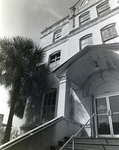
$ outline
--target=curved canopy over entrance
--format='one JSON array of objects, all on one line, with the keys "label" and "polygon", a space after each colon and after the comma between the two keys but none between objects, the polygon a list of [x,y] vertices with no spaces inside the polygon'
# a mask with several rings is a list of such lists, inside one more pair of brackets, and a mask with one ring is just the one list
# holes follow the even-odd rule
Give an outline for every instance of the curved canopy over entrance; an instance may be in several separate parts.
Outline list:
[{"label": "curved canopy over entrance", "polygon": [[84,49],[78,53],[70,59],[60,67],[53,72],[55,72],[57,77],[60,78],[65,74],[68,78],[71,81],[75,84],[81,89],[82,87],[83,91],[83,95],[86,96],[89,92],[89,91],[93,84],[93,87],[97,86],[95,85],[97,84],[104,81],[110,81],[119,82],[119,55],[117,54],[119,50],[119,44],[110,44],[106,45],[103,45],[89,46]]},{"label": "curved canopy over entrance", "polygon": [[[109,45],[103,45],[89,46],[84,49],[71,58],[66,62],[54,71],[54,72],[59,79],[61,78],[59,87],[60,91],[59,96],[60,94],[58,109],[59,107],[59,114],[62,112],[66,112],[66,116],[69,116],[70,112],[71,112],[70,109],[71,101],[74,107],[71,107],[71,110],[74,109],[73,114],[75,116],[71,117],[78,120],[77,114],[82,110],[84,117],[83,118],[87,119],[87,115],[84,115],[85,114],[87,113],[89,115],[95,113],[96,113],[95,122],[94,120],[95,128],[95,135],[98,136],[115,137],[119,137],[119,128],[118,130],[119,122],[119,106],[118,108],[119,102],[119,95],[117,91],[119,90],[119,57],[118,52],[119,54],[119,44],[113,44]],[[70,96],[70,89],[73,89],[73,91],[76,97],[75,98],[72,94],[73,103],[71,100],[69,94]],[[62,107],[64,111],[60,110]],[[106,92],[109,91],[108,93]]]}]

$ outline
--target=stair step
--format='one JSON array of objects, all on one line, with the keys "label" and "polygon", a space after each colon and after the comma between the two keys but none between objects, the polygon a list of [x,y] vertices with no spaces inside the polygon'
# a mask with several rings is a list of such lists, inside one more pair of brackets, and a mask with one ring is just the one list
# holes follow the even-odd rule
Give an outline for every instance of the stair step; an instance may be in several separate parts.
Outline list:
[{"label": "stair step", "polygon": [[69,137],[64,137],[64,140],[65,142],[69,140],[71,138]]},{"label": "stair step", "polygon": [[85,143],[89,143],[102,144],[119,144],[119,138],[75,138],[75,142]]},{"label": "stair step", "polygon": [[[75,148],[75,150],[96,150],[94,149],[87,149]],[[72,150],[72,148],[67,148],[69,147],[62,149],[64,150]]]},{"label": "stair step", "polygon": [[[75,150],[119,150],[119,138],[101,138],[85,137],[81,138],[83,137],[79,138],[75,138]],[[66,142],[67,141],[69,140],[69,137],[64,137],[64,140],[62,141],[58,141],[58,147],[55,147],[50,150],[57,150],[61,148],[59,147],[62,147]],[[72,141],[70,141],[63,150],[72,150]]]},{"label": "stair step", "polygon": [[[75,143],[75,148],[78,149],[78,148],[88,150],[119,150],[119,144],[102,144],[88,143]],[[67,148],[71,148],[72,146],[72,145],[70,142],[67,146]]]}]

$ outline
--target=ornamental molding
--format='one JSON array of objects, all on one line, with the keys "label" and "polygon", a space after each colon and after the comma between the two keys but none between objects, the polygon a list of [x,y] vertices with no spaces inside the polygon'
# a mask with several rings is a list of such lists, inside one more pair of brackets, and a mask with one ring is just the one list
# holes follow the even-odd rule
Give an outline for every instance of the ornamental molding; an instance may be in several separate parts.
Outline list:
[{"label": "ornamental molding", "polygon": [[51,26],[47,28],[43,31],[41,33],[41,39],[45,36],[51,33],[52,32],[62,28],[62,26],[63,26],[68,23],[69,23],[69,16],[66,16],[66,17],[60,20]]}]

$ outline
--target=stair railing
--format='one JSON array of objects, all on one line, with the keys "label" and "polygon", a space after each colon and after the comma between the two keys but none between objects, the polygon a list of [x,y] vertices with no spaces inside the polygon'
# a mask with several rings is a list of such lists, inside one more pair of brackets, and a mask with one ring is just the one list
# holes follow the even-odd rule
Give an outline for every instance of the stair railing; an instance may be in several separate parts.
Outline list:
[{"label": "stair railing", "polygon": [[51,126],[55,124],[61,120],[65,118],[62,116],[60,117],[58,117],[53,119],[46,123],[45,123],[42,125],[34,129],[33,129],[30,131],[18,137],[17,138],[10,141],[0,146],[0,150],[5,150],[12,147],[13,146],[18,143],[19,143],[24,140],[34,135],[34,134],[38,134],[37,133],[42,131],[42,130],[46,129]]},{"label": "stair railing", "polygon": [[71,136],[70,139],[58,150],[63,150],[63,149],[72,139],[72,150],[75,150],[75,139],[77,136],[84,128],[88,123],[90,120],[91,122],[91,119],[97,114],[94,113],[84,125],[78,130],[76,134]]}]

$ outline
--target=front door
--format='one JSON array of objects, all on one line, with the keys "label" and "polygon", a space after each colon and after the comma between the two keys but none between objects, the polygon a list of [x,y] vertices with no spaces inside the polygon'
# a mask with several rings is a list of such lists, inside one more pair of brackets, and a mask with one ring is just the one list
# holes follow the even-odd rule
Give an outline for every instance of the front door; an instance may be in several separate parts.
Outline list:
[{"label": "front door", "polygon": [[119,95],[109,95],[111,96],[107,95],[109,96],[102,96],[98,97],[95,99],[96,111],[96,125],[97,127],[96,132],[97,136],[101,136],[114,137],[119,137]]}]

